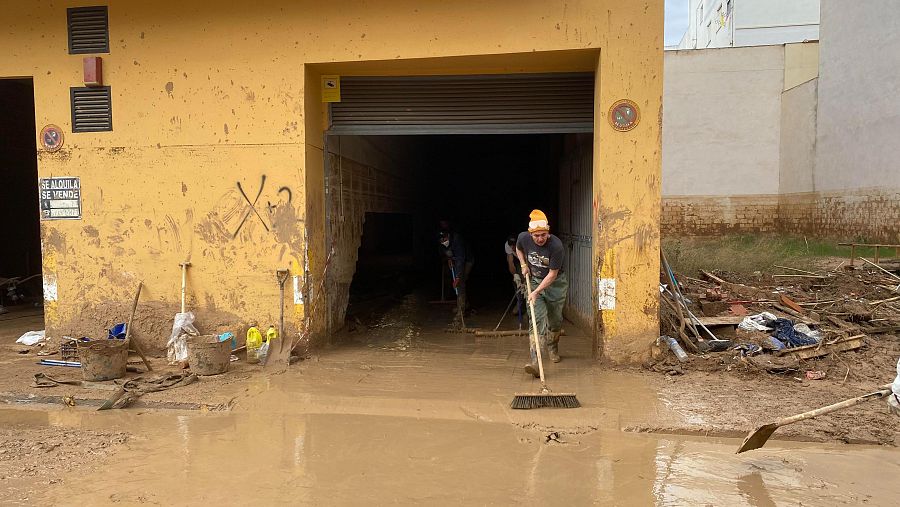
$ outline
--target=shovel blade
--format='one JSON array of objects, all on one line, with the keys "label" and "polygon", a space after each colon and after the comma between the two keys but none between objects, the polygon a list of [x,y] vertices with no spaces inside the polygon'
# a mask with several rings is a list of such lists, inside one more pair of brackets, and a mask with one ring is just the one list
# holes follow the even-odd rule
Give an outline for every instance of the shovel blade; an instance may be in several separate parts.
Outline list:
[{"label": "shovel blade", "polygon": [[746,437],[739,448],[736,453],[740,453],[760,448],[764,446],[767,441],[779,426],[773,423],[771,423],[758,428]]}]

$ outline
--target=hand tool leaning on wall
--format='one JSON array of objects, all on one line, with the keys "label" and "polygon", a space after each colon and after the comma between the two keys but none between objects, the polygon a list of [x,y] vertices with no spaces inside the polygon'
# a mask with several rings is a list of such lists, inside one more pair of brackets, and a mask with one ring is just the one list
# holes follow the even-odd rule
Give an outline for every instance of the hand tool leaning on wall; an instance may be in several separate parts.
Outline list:
[{"label": "hand tool leaning on wall", "polygon": [[126,324],[126,332],[125,341],[129,343],[132,349],[138,354],[149,371],[152,372],[153,368],[145,356],[141,346],[136,337],[131,337],[131,332],[140,295],[143,284],[143,282],[139,281],[131,312],[130,317]]}]

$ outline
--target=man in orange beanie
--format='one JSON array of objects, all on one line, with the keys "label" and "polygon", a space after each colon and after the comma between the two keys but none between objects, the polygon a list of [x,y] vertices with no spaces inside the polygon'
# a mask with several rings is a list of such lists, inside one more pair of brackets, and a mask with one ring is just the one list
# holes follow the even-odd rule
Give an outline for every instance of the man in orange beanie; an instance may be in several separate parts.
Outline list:
[{"label": "man in orange beanie", "polygon": [[[550,227],[546,216],[540,209],[531,211],[528,231],[519,234],[516,245],[516,253],[520,260],[523,275],[531,275],[531,291],[528,296],[529,300],[534,302],[534,318],[537,325],[541,345],[547,348],[551,360],[555,363],[561,360],[558,351],[559,338],[562,327],[563,315],[568,289],[568,283],[566,273],[566,258],[564,246],[561,240],[550,232]],[[524,367],[526,371],[538,378],[539,374],[536,364],[536,351],[531,340],[531,352],[532,362]]]}]

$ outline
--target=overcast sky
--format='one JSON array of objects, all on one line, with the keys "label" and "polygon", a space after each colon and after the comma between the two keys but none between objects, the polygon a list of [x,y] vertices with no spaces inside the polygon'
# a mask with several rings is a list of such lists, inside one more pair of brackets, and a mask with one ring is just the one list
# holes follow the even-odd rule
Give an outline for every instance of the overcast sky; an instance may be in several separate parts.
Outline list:
[{"label": "overcast sky", "polygon": [[689,0],[665,0],[665,45],[674,45],[679,43],[688,26],[688,16]]}]

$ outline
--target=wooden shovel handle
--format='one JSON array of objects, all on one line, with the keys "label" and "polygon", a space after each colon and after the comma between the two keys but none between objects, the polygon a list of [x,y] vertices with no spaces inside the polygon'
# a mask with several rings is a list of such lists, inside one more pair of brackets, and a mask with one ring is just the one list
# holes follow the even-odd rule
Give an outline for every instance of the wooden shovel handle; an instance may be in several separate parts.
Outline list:
[{"label": "wooden shovel handle", "polygon": [[847,408],[875,399],[883,398],[891,394],[891,385],[889,384],[884,386],[879,390],[857,397],[813,410],[779,420],[774,424],[778,427],[790,424]]},{"label": "wooden shovel handle", "polygon": [[525,276],[528,292],[527,296],[531,313],[532,332],[532,338],[536,352],[537,360],[539,369],[540,379],[542,384],[542,388],[546,388],[545,382],[544,371],[542,364],[541,346],[538,333],[534,305],[534,301],[530,298],[531,291],[530,274],[526,273]]}]

